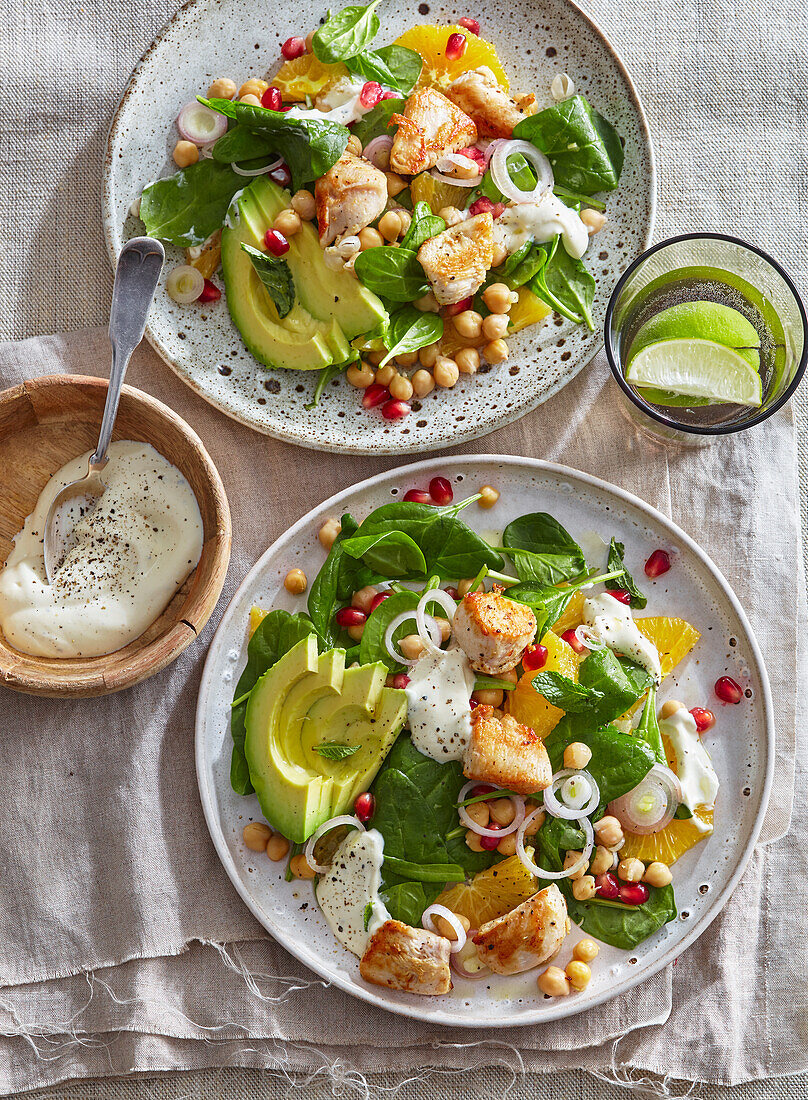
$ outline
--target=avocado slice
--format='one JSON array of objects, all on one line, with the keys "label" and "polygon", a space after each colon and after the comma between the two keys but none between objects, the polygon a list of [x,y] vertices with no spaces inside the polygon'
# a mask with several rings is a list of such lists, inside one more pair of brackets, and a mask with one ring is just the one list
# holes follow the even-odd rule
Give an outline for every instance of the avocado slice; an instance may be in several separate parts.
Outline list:
[{"label": "avocado slice", "polygon": [[[245,717],[245,750],[250,776],[264,814],[273,827],[295,842],[302,842],[330,817],[349,811],[357,794],[367,789],[401,729],[406,717],[406,693],[385,687],[386,669],[381,663],[344,669],[344,650],[332,650],[318,656],[315,635],[302,639],[260,678],[250,694]],[[357,748],[353,753],[337,761],[321,756],[315,746],[332,743]]]}]

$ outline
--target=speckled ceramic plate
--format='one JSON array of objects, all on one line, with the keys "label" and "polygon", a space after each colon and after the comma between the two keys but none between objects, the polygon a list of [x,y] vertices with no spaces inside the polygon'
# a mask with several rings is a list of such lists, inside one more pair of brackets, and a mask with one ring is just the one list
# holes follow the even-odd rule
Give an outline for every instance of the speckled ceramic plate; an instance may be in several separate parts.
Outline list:
[{"label": "speckled ceramic plate", "polygon": [[[511,356],[505,365],[462,379],[452,391],[436,391],[413,406],[413,415],[395,424],[361,408],[357,392],[343,379],[333,381],[315,410],[306,410],[316,383],[315,373],[264,369],[250,356],[230,320],[225,300],[203,308],[178,306],[159,290],[146,334],[155,349],[185,381],[224,413],[262,432],[314,449],[367,453],[416,452],[444,447],[486,434],[519,417],[556,393],[591,359],[602,343],[602,323],[609,296],[621,272],[650,242],[654,211],[655,183],[651,143],[643,111],[627,71],[603,33],[570,0],[519,0],[505,8],[494,0],[480,0],[473,13],[495,44],[515,89],[533,90],[549,106],[549,84],[556,73],[565,71],[626,139],[626,160],[619,190],[608,198],[608,224],[589,247],[588,264],[597,278],[594,333],[556,317],[509,340]],[[107,243],[113,262],[126,238],[141,233],[143,224],[129,215],[129,207],[149,181],[175,170],[170,154],[176,135],[173,124],[179,108],[208,87],[216,76],[231,75],[237,82],[276,68],[280,43],[293,34],[305,34],[325,12],[326,2],[256,8],[249,0],[199,0],[181,9],[141,59],[112,123],[104,174],[104,220]],[[384,0],[380,41],[390,42],[411,25],[431,21],[445,25],[463,15],[466,8],[411,0]],[[183,261],[181,250],[170,250],[166,270]]]},{"label": "speckled ceramic plate", "polygon": [[[257,919],[289,951],[324,978],[352,994],[394,1012],[444,1024],[491,1026],[542,1022],[577,1013],[616,996],[670,963],[705,930],[726,902],[746,866],[764,817],[772,775],[774,738],[770,690],[760,651],[736,596],[714,564],[684,532],[638,498],[590,476],[560,466],[522,458],[477,456],[416,464],[374,477],[331,498],[299,521],[266,552],[248,574],[223,617],[206,661],[197,707],[196,760],[202,803],[214,844],[232,882]],[[471,982],[456,978],[453,991],[444,997],[418,997],[374,987],[360,978],[358,960],[339,945],[320,914],[309,882],[284,882],[282,866],[247,850],[241,837],[245,823],[263,819],[255,796],[244,798],[232,793],[229,782],[230,741],[229,716],[234,687],[245,661],[248,615],[252,605],[304,610],[304,600],[291,597],[281,584],[289,568],[300,567],[313,579],[325,558],[316,536],[326,517],[349,511],[361,520],[373,508],[401,497],[406,489],[425,485],[434,473],[451,479],[457,500],[483,482],[499,487],[502,498],[490,512],[471,506],[462,515],[479,532],[500,531],[514,518],[529,511],[547,510],[568,528],[594,564],[605,558],[606,546],[597,540],[614,536],[625,543],[627,564],[649,598],[644,615],[678,615],[693,623],[703,635],[693,652],[665,681],[659,697],[714,707],[718,721],[705,738],[721,782],[714,834],[682,857],[673,868],[679,917],[631,953],[603,946],[593,966],[593,980],[584,992],[554,1001],[537,994],[536,972]],[[713,683],[727,673],[746,689],[741,705],[722,707],[712,694]],[[643,563],[658,546],[672,554],[673,569],[653,584],[643,576]],[[564,967],[580,934],[575,925],[557,961]]]}]

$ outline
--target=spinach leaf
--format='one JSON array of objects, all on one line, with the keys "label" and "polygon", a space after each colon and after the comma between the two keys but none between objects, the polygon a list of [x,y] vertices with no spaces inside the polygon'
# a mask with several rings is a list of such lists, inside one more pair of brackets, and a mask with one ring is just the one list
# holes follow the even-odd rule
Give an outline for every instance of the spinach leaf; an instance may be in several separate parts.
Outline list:
[{"label": "spinach leaf", "polygon": [[601,211],[605,211],[607,207],[605,203],[590,196],[580,194],[558,185],[554,183],[553,192],[565,205],[579,210],[585,206]]},{"label": "spinach leaf", "polygon": [[574,741],[581,741],[592,750],[592,758],[586,768],[599,786],[601,807],[635,788],[657,761],[654,754],[647,744],[634,736],[622,733],[613,727],[594,729],[588,719],[578,715],[565,715],[544,742],[554,773],[563,766],[563,756],[565,748]]},{"label": "spinach leaf", "polygon": [[405,104],[405,99],[390,98],[379,103],[355,123],[351,131],[362,143],[363,147],[369,143],[373,138],[387,134],[391,116],[403,111]]},{"label": "spinach leaf", "polygon": [[538,858],[533,861],[548,871],[560,871],[563,867],[563,858],[567,851],[581,851],[585,843],[585,836],[574,821],[557,818],[547,815],[540,829],[533,840]]},{"label": "spinach leaf", "polygon": [[672,884],[662,888],[649,887],[649,900],[639,906],[601,900],[596,897],[588,901],[579,902],[574,899],[570,887],[565,880],[563,891],[566,897],[569,916],[589,934],[601,941],[624,950],[632,950],[678,916]]},{"label": "spinach leaf", "polygon": [[168,242],[178,247],[188,247],[201,244],[222,225],[233,197],[245,187],[245,180],[234,172],[229,165],[223,165],[211,159],[203,159],[169,177],[158,180],[144,189],[141,201],[140,216],[149,235]]},{"label": "spinach leaf", "polygon": [[416,252],[424,242],[446,229],[446,222],[437,215],[433,214],[428,203],[419,201],[415,205],[410,226],[401,242],[400,247]]},{"label": "spinach leaf", "polygon": [[387,578],[396,578],[426,573],[426,565],[423,553],[415,541],[405,533],[394,529],[375,533],[364,536],[360,535],[345,539],[341,544],[342,553],[356,559],[361,559],[371,569],[381,573]]},{"label": "spinach leaf", "polygon": [[[537,178],[531,166],[521,153],[515,153],[508,156],[507,163],[509,176],[516,187],[524,191],[529,191],[536,187]],[[470,197],[469,204],[478,197],[483,196],[494,202],[506,201],[502,193],[494,182],[490,169],[485,173],[479,186]]]},{"label": "spinach leaf", "polygon": [[360,356],[357,353],[352,359],[341,363],[333,363],[323,367],[320,371],[311,402],[307,403],[304,407],[308,410],[316,408],[328,383],[334,378],[343,373],[352,362],[356,362]]},{"label": "spinach leaf", "polygon": [[611,649],[604,648],[592,651],[579,667],[579,683],[600,693],[603,697],[602,702],[595,707],[593,715],[598,724],[604,724],[622,715],[643,696],[652,682],[652,677],[646,670],[624,658],[619,658]]},{"label": "spinach leaf", "polygon": [[232,126],[224,135],[215,142],[212,149],[213,158],[218,162],[226,164],[255,160],[272,155],[274,147],[272,141],[257,134],[241,125],[237,124]]},{"label": "spinach leaf", "polygon": [[418,53],[410,49],[395,45],[389,45],[374,51],[363,51],[345,61],[350,71],[362,75],[368,80],[375,80],[389,88],[393,88],[407,95],[411,93],[421,74],[423,60]]},{"label": "spinach leaf", "polygon": [[525,581],[508,588],[506,597],[531,607],[537,620],[537,634],[539,638],[556,623],[566,609],[571,599],[579,589],[611,579],[612,574],[608,573],[600,576],[589,576],[561,587],[540,584],[533,581]]},{"label": "spinach leaf", "polygon": [[630,607],[642,609],[647,606],[647,599],[638,588],[631,575],[625,567],[624,558],[625,549],[624,544],[618,542],[612,537],[610,544],[607,567],[609,571],[621,570],[620,575],[605,583],[607,589],[625,589],[631,594]]},{"label": "spinach leaf", "polygon": [[381,0],[373,0],[368,6],[349,6],[332,15],[317,29],[312,40],[312,50],[317,59],[326,63],[344,61],[354,57],[368,46],[377,35],[380,27],[380,20],[375,10]]},{"label": "spinach leaf", "polygon": [[[360,643],[360,665],[381,661],[392,672],[401,672],[404,666],[395,662],[387,650],[384,639],[388,626],[396,616],[405,611],[414,610],[419,601],[419,594],[406,589],[391,596],[377,606],[367,619]],[[403,623],[394,633],[393,640],[397,642],[414,631],[414,621]]]},{"label": "spinach leaf", "polygon": [[348,758],[358,751],[360,745],[352,745],[336,742],[326,742],[313,746],[315,752],[325,759],[336,761]]},{"label": "spinach leaf", "polygon": [[661,733],[656,714],[656,685],[650,686],[639,724],[634,731],[634,735],[648,745],[654,753],[658,763],[667,766],[667,760],[663,745]]},{"label": "spinach leaf", "polygon": [[434,883],[461,882],[465,880],[465,874],[462,868],[457,864],[450,863],[444,864],[431,863],[425,864],[417,864],[385,853],[385,862],[387,871],[399,877],[411,881]]},{"label": "spinach leaf", "polygon": [[324,564],[314,581],[309,592],[307,606],[310,618],[325,648],[333,648],[338,642],[340,632],[334,621],[334,616],[339,596],[340,575],[343,564],[343,553],[341,542],[355,534],[358,527],[356,521],[347,513],[342,517],[340,533],[331,548]]},{"label": "spinach leaf", "polygon": [[383,899],[392,917],[417,928],[420,924],[423,912],[438,896],[442,891],[441,884],[426,884],[410,881],[397,881],[393,878],[383,880]]},{"label": "spinach leaf", "polygon": [[280,318],[286,317],[293,307],[296,295],[294,281],[289,265],[286,261],[260,251],[243,242],[240,247],[247,253],[260,280],[275,305]]},{"label": "spinach leaf", "polygon": [[592,308],[596,286],[594,278],[585,266],[582,260],[571,257],[563,246],[557,246],[551,263],[544,266],[539,275],[546,292],[553,296],[556,303],[561,303],[566,309],[566,317],[577,313],[589,329],[593,331],[595,326],[592,314]]},{"label": "spinach leaf", "polygon": [[234,120],[241,126],[262,138],[272,151],[282,156],[291,171],[294,190],[323,176],[344,153],[350,134],[346,127],[329,120],[290,118],[288,114],[224,99],[207,99],[198,96],[200,102]]},{"label": "spinach leaf", "polygon": [[443,320],[438,314],[418,311],[415,306],[407,304],[390,316],[387,339],[388,353],[382,360],[380,366],[384,366],[390,359],[400,354],[416,351],[440,339],[443,334],[444,326]]},{"label": "spinach leaf", "polygon": [[314,625],[306,616],[281,610],[275,610],[266,615],[252,636],[248,644],[246,665],[236,685],[234,700],[238,701],[231,710],[231,732],[234,744],[231,759],[231,786],[235,792],[244,795],[251,793],[253,789],[244,752],[245,731],[245,718],[249,694],[258,679],[298,642],[315,631]]},{"label": "spinach leaf", "polygon": [[539,672],[532,679],[533,688],[550,703],[568,713],[592,715],[598,705],[602,705],[604,697],[601,693],[577,683],[555,671]]},{"label": "spinach leaf", "polygon": [[[494,277],[493,272],[490,278],[490,282],[500,281],[505,283],[510,289],[514,290],[531,282],[547,263],[547,251],[542,247],[530,242],[523,248],[527,251],[520,250],[509,257],[504,266],[510,270]],[[521,259],[515,264],[510,263],[514,258],[521,255]]]},{"label": "spinach leaf", "polygon": [[366,287],[383,297],[395,302],[412,302],[426,293],[429,288],[428,280],[413,250],[388,246],[377,246],[358,253],[354,265],[355,273]]},{"label": "spinach leaf", "polygon": [[[585,572],[586,562],[581,548],[561,524],[547,513],[539,512],[525,515],[511,522],[503,531],[503,543],[513,561],[518,577],[524,581],[529,580],[544,585],[553,585]],[[530,552],[520,555],[519,550]]]},{"label": "spinach leaf", "polygon": [[605,190],[614,190],[618,185],[624,159],[623,147],[618,134],[608,121],[596,112],[582,95],[575,95],[564,101],[520,121],[513,131],[513,138],[530,141],[548,157],[552,166],[555,180],[561,186],[585,195]]}]

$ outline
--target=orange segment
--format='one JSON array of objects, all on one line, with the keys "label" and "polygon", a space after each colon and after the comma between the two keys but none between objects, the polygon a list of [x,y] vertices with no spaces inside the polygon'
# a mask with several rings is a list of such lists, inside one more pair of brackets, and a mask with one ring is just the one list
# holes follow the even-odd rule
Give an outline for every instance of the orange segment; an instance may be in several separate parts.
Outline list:
[{"label": "orange segment", "polygon": [[252,637],[256,630],[268,613],[269,612],[256,606],[253,606],[250,611],[249,622],[249,636]]},{"label": "orange segment", "polygon": [[648,617],[634,619],[641,633],[653,643],[659,651],[663,676],[668,675],[672,670],[693,648],[701,636],[698,630],[682,619],[673,617]]},{"label": "orange segment", "polygon": [[350,76],[347,67],[341,63],[327,64],[320,61],[312,54],[306,54],[298,58],[284,63],[272,79],[272,84],[282,92],[283,99],[289,101],[302,101],[308,96],[313,98],[332,87],[341,78]]},{"label": "orange segment", "polygon": [[[625,834],[625,843],[619,854],[622,859],[633,857],[647,863],[657,861],[670,865],[696,844],[710,836],[713,830],[713,821],[714,811],[705,807],[696,807],[693,818],[682,820],[674,819],[662,830],[657,833],[640,836],[628,833]],[[709,826],[708,831],[701,831],[696,823],[696,819]]]},{"label": "orange segment", "polygon": [[[553,311],[525,286],[518,288],[519,299],[512,307],[509,314],[509,332],[517,332],[531,325],[541,322]],[[583,602],[583,594],[579,592],[581,607]],[[565,627],[559,632],[561,633],[570,627]],[[566,614],[570,611],[568,607]]]},{"label": "orange segment", "polygon": [[[564,713],[561,709],[550,703],[533,688],[532,681],[532,674],[526,673],[509,695],[507,709],[517,721],[532,728],[539,738],[544,739],[557,725]],[[542,644],[548,648],[548,656],[542,671],[555,671],[568,678],[578,682],[578,668],[581,658],[569,645],[554,633],[550,632],[542,638]]]},{"label": "orange segment", "polygon": [[[502,87],[509,89],[509,82],[493,46],[460,26],[454,25],[440,27],[432,25],[418,25],[409,29],[397,39],[395,44],[416,51],[425,60],[418,86],[431,86],[443,91],[458,77],[465,72],[484,66],[491,70]],[[452,59],[446,57],[446,44],[451,34],[463,34],[467,41],[467,48],[460,58]]]},{"label": "orange segment", "polygon": [[579,590],[572,597],[564,612],[553,626],[552,631],[559,636],[571,629],[573,629],[582,624],[583,620],[583,611],[585,596],[584,592]]},{"label": "orange segment", "polygon": [[516,855],[503,860],[492,867],[477,873],[469,883],[455,884],[443,890],[436,902],[445,906],[455,913],[465,916],[471,923],[471,928],[478,928],[486,922],[504,915],[533,895],[538,887],[538,882],[523,866]]},{"label": "orange segment", "polygon": [[413,203],[422,202],[427,202],[434,214],[438,214],[441,209],[448,206],[464,207],[468,198],[468,190],[437,180],[428,172],[422,172],[411,180],[410,187],[410,192]]}]

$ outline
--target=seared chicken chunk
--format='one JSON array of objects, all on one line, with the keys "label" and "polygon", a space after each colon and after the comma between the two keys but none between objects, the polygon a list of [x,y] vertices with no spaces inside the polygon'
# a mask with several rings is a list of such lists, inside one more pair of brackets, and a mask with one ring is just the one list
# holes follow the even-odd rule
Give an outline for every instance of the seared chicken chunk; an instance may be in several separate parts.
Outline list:
[{"label": "seared chicken chunk", "polygon": [[390,123],[399,125],[390,152],[390,166],[396,172],[414,175],[435,166],[441,157],[473,144],[477,138],[477,130],[472,120],[443,94],[432,88],[421,88],[407,99],[403,114],[393,114]]},{"label": "seared chicken chunk", "polygon": [[384,173],[368,162],[347,151],[342,156],[315,184],[316,211],[321,245],[325,248],[340,236],[356,234],[375,220],[385,209],[387,202],[387,182]]},{"label": "seared chicken chunk", "polygon": [[447,96],[473,120],[480,136],[495,137],[510,137],[515,126],[535,110],[535,96],[522,97],[518,104],[497,81],[491,70],[484,67],[463,74],[454,81],[447,91]]},{"label": "seared chicken chunk", "polygon": [[450,956],[450,941],[430,931],[411,927],[399,921],[390,919],[374,933],[360,962],[360,973],[365,980],[374,984],[415,994],[435,996],[447,993],[452,987],[449,962]]},{"label": "seared chicken chunk", "polygon": [[505,915],[485,923],[473,938],[480,960],[497,974],[520,974],[542,964],[557,954],[566,936],[568,924],[566,902],[557,885],[551,884]]},{"label": "seared chicken chunk", "polygon": [[532,794],[549,786],[553,774],[546,748],[532,729],[519,723],[512,715],[506,714],[501,718],[495,717],[491,707],[483,705],[475,708],[471,714],[472,732],[463,756],[463,771],[467,778],[477,781],[496,784],[523,794]]},{"label": "seared chicken chunk", "polygon": [[493,221],[490,213],[483,213],[467,219],[427,240],[419,249],[417,256],[428,278],[437,301],[442,305],[453,304],[473,295],[485,280],[487,272],[492,265],[494,244]]},{"label": "seared chicken chunk", "polygon": [[[457,609],[453,622],[453,635],[468,657],[474,670],[496,677],[516,667],[524,649],[535,637],[537,625],[533,611],[526,606],[503,597],[497,590],[489,592],[481,591],[467,594]],[[418,255],[420,261],[423,249],[424,245]]]}]

